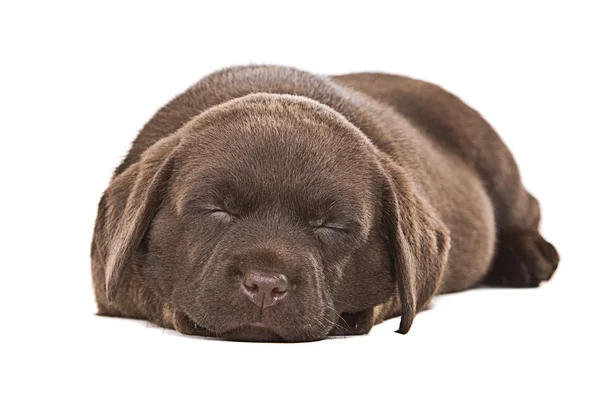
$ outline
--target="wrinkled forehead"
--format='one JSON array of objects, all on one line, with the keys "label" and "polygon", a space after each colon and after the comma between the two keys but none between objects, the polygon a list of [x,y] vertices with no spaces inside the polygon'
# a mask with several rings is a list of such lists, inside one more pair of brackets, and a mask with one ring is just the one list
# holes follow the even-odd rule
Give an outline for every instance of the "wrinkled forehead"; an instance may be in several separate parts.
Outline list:
[{"label": "wrinkled forehead", "polygon": [[360,207],[364,202],[364,195],[369,192],[373,168],[372,162],[373,156],[372,145],[366,136],[339,114],[324,105],[302,97],[285,95],[257,94],[235,100],[209,110],[186,125],[181,147],[182,164],[178,179],[187,197],[198,196],[202,189],[209,190],[219,197],[243,198],[250,203],[259,195],[261,202],[279,202],[306,201],[343,203],[347,206]]}]

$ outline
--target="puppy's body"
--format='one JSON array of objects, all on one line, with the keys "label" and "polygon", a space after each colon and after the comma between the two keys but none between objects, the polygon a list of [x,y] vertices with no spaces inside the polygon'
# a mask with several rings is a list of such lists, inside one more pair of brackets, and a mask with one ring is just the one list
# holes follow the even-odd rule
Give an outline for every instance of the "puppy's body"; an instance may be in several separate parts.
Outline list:
[{"label": "puppy's body", "polygon": [[[523,189],[515,162],[508,150],[493,130],[478,114],[455,97],[434,85],[398,76],[379,74],[354,74],[327,78],[288,68],[255,66],[232,68],[208,76],[160,110],[141,131],[125,160],[116,171],[109,189],[101,201],[92,251],[92,266],[99,313],[104,314],[148,319],[162,326],[173,327],[185,333],[218,334],[222,323],[204,315],[208,326],[193,324],[198,319],[185,303],[173,279],[147,273],[153,269],[151,257],[126,257],[118,271],[119,290],[113,296],[109,295],[114,267],[106,268],[122,253],[135,253],[140,245],[149,253],[163,240],[152,238],[152,226],[169,223],[159,210],[167,205],[138,205],[136,211],[154,208],[148,217],[139,217],[145,227],[139,232],[120,235],[123,216],[113,216],[116,221],[111,227],[111,215],[128,208],[137,181],[144,165],[143,154],[154,164],[166,162],[169,137],[188,135],[194,122],[236,106],[251,108],[260,103],[247,125],[256,119],[272,119],[259,122],[268,127],[278,125],[277,112],[267,111],[275,103],[297,110],[294,115],[306,114],[303,120],[284,124],[301,127],[314,115],[323,112],[311,132],[331,123],[347,133],[347,138],[332,128],[315,139],[350,164],[341,167],[338,177],[347,180],[349,191],[361,185],[361,180],[353,181],[352,174],[365,174],[365,181],[370,182],[371,164],[360,165],[361,156],[340,150],[339,140],[361,148],[364,137],[368,153],[376,154],[377,165],[388,173],[385,187],[366,189],[372,194],[383,193],[383,211],[376,207],[365,209],[362,221],[373,230],[357,239],[366,250],[332,260],[346,264],[332,280],[344,282],[324,292],[333,314],[323,314],[324,320],[339,319],[326,331],[293,338],[284,330],[277,335],[285,340],[304,340],[318,338],[324,334],[365,333],[375,324],[393,315],[403,314],[403,332],[410,326],[410,314],[423,308],[434,294],[468,289],[481,283],[509,286],[536,286],[551,276],[558,262],[557,252],[537,233],[540,215],[537,201]],[[107,243],[125,237],[132,241],[127,248],[112,249]],[[243,332],[238,338],[273,339],[263,333]],[[398,225],[398,238],[385,227],[389,220]],[[151,185],[161,177],[155,172],[146,178],[145,185]],[[271,160],[280,157],[266,149],[262,157]],[[397,205],[395,214],[385,211],[389,205]],[[399,295],[395,293],[394,279],[398,281]],[[219,117],[214,117],[221,124],[230,124]],[[173,226],[167,232],[176,232],[181,228]],[[148,158],[151,152],[159,154],[155,159]],[[416,263],[412,270],[401,266]],[[168,170],[177,171],[177,167],[169,164]],[[143,239],[148,230],[151,239]],[[239,141],[232,135],[228,140]]]}]

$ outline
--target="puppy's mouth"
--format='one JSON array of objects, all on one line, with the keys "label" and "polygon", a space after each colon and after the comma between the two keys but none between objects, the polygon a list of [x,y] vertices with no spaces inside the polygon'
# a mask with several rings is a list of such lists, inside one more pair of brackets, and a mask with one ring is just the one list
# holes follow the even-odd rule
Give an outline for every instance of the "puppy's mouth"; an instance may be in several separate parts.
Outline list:
[{"label": "puppy's mouth", "polygon": [[257,321],[258,322],[253,322],[248,324],[248,326],[252,327],[261,328],[269,328],[263,322]]}]

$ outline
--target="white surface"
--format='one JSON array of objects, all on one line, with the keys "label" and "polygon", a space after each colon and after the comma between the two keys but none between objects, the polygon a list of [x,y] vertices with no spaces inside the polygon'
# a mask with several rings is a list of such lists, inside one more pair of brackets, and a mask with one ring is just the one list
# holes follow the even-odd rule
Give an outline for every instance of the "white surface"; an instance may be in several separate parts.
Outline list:
[{"label": "white surface", "polygon": [[[568,7],[498,3],[498,7],[449,3],[389,7],[374,0],[356,6],[304,2],[293,2],[195,5],[101,2],[94,8],[85,3],[3,2],[0,8],[0,114],[2,194],[0,198],[0,333],[0,398],[157,398],[303,398],[566,398],[598,398],[598,249],[598,134],[599,78],[597,9],[568,1]],[[95,317],[89,270],[89,247],[97,200],[137,131],[161,105],[206,74],[226,66],[251,62],[285,64],[324,74],[374,70],[404,74],[441,84],[480,111],[495,127],[515,154],[527,186],[542,202],[544,235],[559,249],[562,261],[553,281],[537,290],[479,290],[437,298],[434,309],[420,314],[407,337],[395,334],[397,319],[378,326],[368,336],[303,344],[245,344],[190,338],[149,326],[146,322]]]}]

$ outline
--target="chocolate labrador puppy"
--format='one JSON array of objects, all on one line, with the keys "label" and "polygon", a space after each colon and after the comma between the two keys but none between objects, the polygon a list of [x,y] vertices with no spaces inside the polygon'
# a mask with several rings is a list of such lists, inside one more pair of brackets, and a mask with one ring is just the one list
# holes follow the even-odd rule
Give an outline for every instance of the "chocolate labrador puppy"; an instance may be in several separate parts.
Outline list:
[{"label": "chocolate labrador puppy", "polygon": [[184,333],[256,341],[310,341],[333,335],[363,334],[388,317],[401,316],[399,333],[407,333],[416,315],[436,294],[459,291],[483,284],[512,287],[534,287],[551,278],[559,259],[556,249],[538,233],[540,214],[538,202],[523,188],[514,158],[490,125],[457,97],[432,84],[399,76],[371,73],[326,77],[284,67],[251,66],[226,69],[208,76],[166,105],[146,124],[100,200],[91,251],[93,279],[99,314],[143,319]]}]

